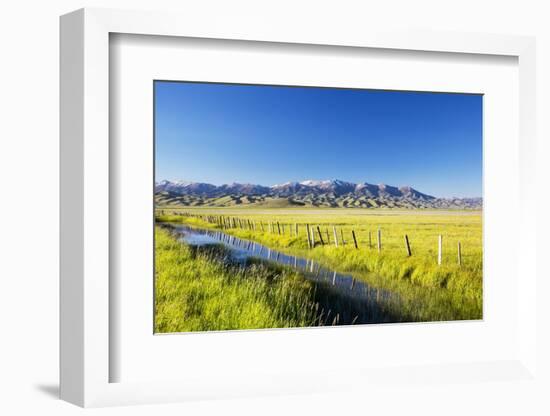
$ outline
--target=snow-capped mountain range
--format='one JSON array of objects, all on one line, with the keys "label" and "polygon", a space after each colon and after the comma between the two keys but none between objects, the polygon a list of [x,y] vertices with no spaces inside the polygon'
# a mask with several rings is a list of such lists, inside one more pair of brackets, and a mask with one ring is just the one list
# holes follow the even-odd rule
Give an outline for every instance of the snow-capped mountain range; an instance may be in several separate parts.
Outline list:
[{"label": "snow-capped mountain range", "polygon": [[354,183],[335,179],[333,180],[308,180],[300,182],[288,182],[271,186],[266,186],[255,184],[232,183],[217,186],[212,184],[199,182],[163,180],[155,184],[155,196],[157,205],[216,206],[248,205],[252,204],[285,206],[300,205],[339,207],[366,207],[427,208],[458,208],[479,209],[482,205],[482,198],[439,198],[421,192],[409,186],[398,187],[384,184]]}]

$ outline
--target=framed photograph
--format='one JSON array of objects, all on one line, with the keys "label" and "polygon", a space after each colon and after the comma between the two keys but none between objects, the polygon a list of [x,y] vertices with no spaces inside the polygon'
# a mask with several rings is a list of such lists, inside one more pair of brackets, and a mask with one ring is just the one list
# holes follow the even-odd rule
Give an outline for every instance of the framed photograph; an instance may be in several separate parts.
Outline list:
[{"label": "framed photograph", "polygon": [[[391,376],[412,384],[424,380],[465,378],[470,381],[530,378],[534,372],[536,271],[532,262],[535,224],[526,204],[534,173],[534,42],[531,38],[469,34],[384,33],[373,29],[359,34],[318,29],[309,32],[244,20],[237,33],[233,22],[196,23],[189,16],[87,9],[61,17],[61,397],[82,407],[275,394],[319,392],[364,387],[375,389],[378,382]],[[340,381],[324,384],[326,374]]]},{"label": "framed photograph", "polygon": [[[482,94],[442,93],[269,85],[253,85],[154,80],[155,165],[155,333],[163,333],[244,329],[283,328],[482,319],[483,277],[482,222]],[[401,186],[385,184],[384,178]]]}]

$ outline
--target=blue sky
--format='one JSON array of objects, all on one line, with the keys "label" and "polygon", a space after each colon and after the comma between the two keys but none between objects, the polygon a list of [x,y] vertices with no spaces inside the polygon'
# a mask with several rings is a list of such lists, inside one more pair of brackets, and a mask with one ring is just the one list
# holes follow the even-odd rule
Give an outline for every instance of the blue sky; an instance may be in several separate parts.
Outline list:
[{"label": "blue sky", "polygon": [[155,147],[156,181],[181,179],[219,184],[237,182],[267,185],[310,179],[339,179],[354,182],[382,183],[399,186],[410,185],[420,191],[439,197],[482,196],[482,95],[400,92],[389,91],[193,83],[155,81]]}]

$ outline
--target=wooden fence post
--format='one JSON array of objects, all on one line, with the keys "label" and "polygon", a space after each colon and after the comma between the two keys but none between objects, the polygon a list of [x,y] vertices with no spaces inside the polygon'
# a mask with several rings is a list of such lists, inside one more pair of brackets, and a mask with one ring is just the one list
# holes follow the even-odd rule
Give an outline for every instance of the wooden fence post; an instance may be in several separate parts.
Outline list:
[{"label": "wooden fence post", "polygon": [[295,230],[295,236],[298,237],[298,224],[296,223],[294,224]]},{"label": "wooden fence post", "polygon": [[313,227],[313,225],[310,229],[311,234],[310,232],[310,234],[312,243],[312,248],[316,247],[315,246],[315,231]]},{"label": "wooden fence post", "polygon": [[322,235],[321,231],[319,226],[317,226],[317,229],[319,236],[320,241],[323,246],[325,245]]},{"label": "wooden fence post", "polygon": [[372,237],[370,229],[368,233],[369,241],[369,249],[372,249]]},{"label": "wooden fence post", "polygon": [[310,235],[309,224],[306,224],[306,232],[307,236],[306,234],[308,246],[308,248],[312,249]]},{"label": "wooden fence post", "polygon": [[407,256],[411,257],[411,251],[408,236],[405,234],[404,238],[405,240],[406,249],[407,253]]},{"label": "wooden fence post", "polygon": [[458,264],[460,267],[462,263],[461,254],[461,244],[459,240],[458,245],[458,252],[457,256]]},{"label": "wooden fence post", "polygon": [[281,235],[281,230],[279,222],[277,220],[277,224],[278,234]]},{"label": "wooden fence post", "polygon": [[378,252],[381,252],[382,247],[381,238],[381,229],[379,228],[377,232],[377,240]]},{"label": "wooden fence post", "polygon": [[342,228],[340,229],[341,239],[342,245],[345,246],[346,242],[344,238],[343,230]]},{"label": "wooden fence post", "polygon": [[356,237],[354,230],[350,231],[352,232],[352,235],[354,243],[356,249],[358,249],[358,245]]},{"label": "wooden fence post", "polygon": [[337,227],[333,226],[333,230],[334,240],[335,246],[338,247],[338,238],[336,228]]},{"label": "wooden fence post", "polygon": [[328,228],[325,229],[327,240],[327,245],[330,245],[330,237]]},{"label": "wooden fence post", "polygon": [[442,235],[439,235],[438,238],[438,265],[441,265],[442,263]]}]

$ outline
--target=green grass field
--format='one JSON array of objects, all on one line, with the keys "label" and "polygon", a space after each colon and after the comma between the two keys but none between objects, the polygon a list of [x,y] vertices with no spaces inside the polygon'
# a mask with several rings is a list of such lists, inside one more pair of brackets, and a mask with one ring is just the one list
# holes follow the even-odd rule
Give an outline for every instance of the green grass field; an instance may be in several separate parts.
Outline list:
[{"label": "green grass field", "polygon": [[156,247],[155,260],[156,269],[155,290],[155,333],[219,330],[298,327],[315,325],[319,314],[312,295],[313,285],[297,273],[287,269],[270,267],[262,264],[255,264],[245,269],[223,261],[224,254],[219,248],[202,251],[198,251],[177,241],[170,233],[157,227],[155,234]]},{"label": "green grass field", "polygon": [[[202,208],[178,210],[170,208],[157,210],[157,221],[182,222],[205,228],[223,228],[211,217],[240,218],[243,228],[223,226],[224,233],[259,242],[269,247],[291,254],[313,259],[334,270],[351,273],[373,286],[390,290],[400,295],[403,320],[420,321],[470,319],[480,319],[482,315],[482,214],[478,211],[449,211],[344,209],[288,208],[275,209],[253,208]],[[306,223],[316,230],[318,225],[326,245],[321,245],[319,235],[315,232],[316,248],[308,248],[306,233]],[[438,235],[443,237],[442,254],[442,264],[438,265]],[[166,273],[170,266],[169,261],[157,264],[157,272]],[[409,238],[412,255],[408,257],[405,245],[405,233]],[[381,253],[377,248],[377,230],[381,233]],[[462,247],[461,265],[458,264],[458,242]],[[336,228],[339,246],[335,247],[333,226]],[[352,229],[356,235],[358,250],[353,244]],[[157,286],[163,280],[158,277]],[[184,213],[194,216],[177,215]],[[297,224],[298,234],[294,233]]]}]

